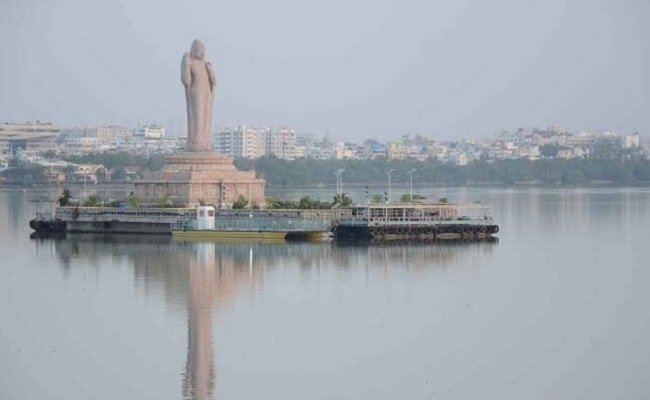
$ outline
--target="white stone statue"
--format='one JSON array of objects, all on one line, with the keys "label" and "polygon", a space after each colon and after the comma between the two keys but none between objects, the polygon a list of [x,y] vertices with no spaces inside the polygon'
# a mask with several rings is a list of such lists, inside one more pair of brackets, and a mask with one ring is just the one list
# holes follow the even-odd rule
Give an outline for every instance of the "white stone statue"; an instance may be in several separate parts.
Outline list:
[{"label": "white stone statue", "polygon": [[195,152],[211,151],[211,134],[213,102],[216,79],[212,64],[204,60],[205,52],[205,45],[198,39],[193,41],[190,53],[185,53],[182,60],[181,69],[181,80],[185,88],[187,107],[188,133],[187,150]]}]

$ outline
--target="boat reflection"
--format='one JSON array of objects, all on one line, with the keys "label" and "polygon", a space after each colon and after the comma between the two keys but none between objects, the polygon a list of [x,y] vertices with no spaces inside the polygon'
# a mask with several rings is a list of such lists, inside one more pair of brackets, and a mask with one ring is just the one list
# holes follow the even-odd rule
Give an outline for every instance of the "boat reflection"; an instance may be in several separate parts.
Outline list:
[{"label": "boat reflection", "polygon": [[39,245],[52,245],[63,267],[68,270],[75,264],[101,267],[103,258],[126,258],[132,266],[137,290],[147,296],[161,297],[174,312],[186,314],[188,335],[186,360],[181,376],[183,399],[212,399],[216,397],[216,356],[213,342],[215,319],[221,309],[228,308],[242,292],[253,292],[263,287],[266,274],[294,268],[300,272],[330,268],[354,271],[355,267],[363,266],[367,268],[380,267],[384,270],[392,268],[423,273],[434,268],[445,268],[466,263],[474,257],[482,257],[491,253],[494,242],[440,242],[432,243],[417,241],[318,243],[255,243],[175,242],[168,236],[147,236],[123,235],[103,236],[79,234],[69,235],[63,240],[40,240]]}]

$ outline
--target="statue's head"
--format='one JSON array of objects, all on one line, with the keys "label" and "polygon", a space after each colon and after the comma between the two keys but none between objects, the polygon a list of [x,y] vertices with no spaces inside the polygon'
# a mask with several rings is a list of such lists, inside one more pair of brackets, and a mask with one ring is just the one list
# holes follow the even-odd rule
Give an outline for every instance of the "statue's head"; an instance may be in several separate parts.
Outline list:
[{"label": "statue's head", "polygon": [[196,39],[195,39],[192,44],[191,49],[191,54],[193,58],[202,60],[203,58],[204,60],[205,52],[205,46],[200,40]]}]

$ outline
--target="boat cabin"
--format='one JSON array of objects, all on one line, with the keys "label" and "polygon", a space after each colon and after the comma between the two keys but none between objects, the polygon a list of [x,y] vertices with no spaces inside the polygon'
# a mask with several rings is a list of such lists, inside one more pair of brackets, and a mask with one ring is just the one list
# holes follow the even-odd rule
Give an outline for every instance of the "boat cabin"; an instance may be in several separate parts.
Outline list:
[{"label": "boat cabin", "polygon": [[385,224],[389,223],[408,224],[437,223],[455,221],[453,222],[471,221],[475,222],[479,220],[486,222],[493,220],[489,215],[489,208],[478,204],[456,204],[440,203],[424,204],[402,203],[388,203],[384,204],[364,204],[352,206],[350,215],[341,219],[340,224],[365,225],[373,225],[379,223]]}]

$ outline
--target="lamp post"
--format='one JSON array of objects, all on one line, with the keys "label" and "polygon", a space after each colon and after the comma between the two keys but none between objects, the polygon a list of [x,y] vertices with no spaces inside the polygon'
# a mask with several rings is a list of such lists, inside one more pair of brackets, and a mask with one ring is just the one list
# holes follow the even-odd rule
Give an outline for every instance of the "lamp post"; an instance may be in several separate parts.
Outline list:
[{"label": "lamp post", "polygon": [[414,173],[418,170],[414,169],[407,172],[409,174],[410,190],[410,202],[413,203],[413,185],[412,187],[413,179],[413,173]]},{"label": "lamp post", "polygon": [[395,170],[393,169],[391,169],[387,171],[388,177],[388,203],[392,202],[391,201],[391,175]]},{"label": "lamp post", "polygon": [[345,169],[337,169],[334,174],[336,175],[336,193],[340,195],[342,191],[342,173],[345,172]]}]

